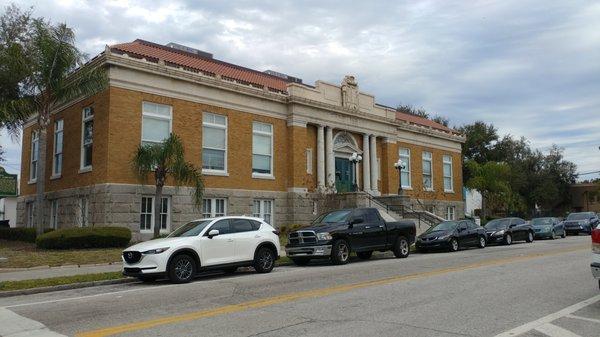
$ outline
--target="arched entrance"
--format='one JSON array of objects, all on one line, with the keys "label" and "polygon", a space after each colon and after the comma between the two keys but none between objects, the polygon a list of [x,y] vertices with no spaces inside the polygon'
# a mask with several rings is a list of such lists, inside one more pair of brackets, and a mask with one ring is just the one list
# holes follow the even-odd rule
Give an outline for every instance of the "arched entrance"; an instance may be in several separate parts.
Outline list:
[{"label": "arched entrance", "polygon": [[362,155],[362,151],[358,147],[357,143],[353,136],[345,131],[340,131],[334,136],[333,145],[335,164],[335,186],[337,192],[348,192],[356,190],[354,187],[355,182],[358,186],[357,174],[358,165],[351,163],[349,159],[353,153],[356,153]]}]

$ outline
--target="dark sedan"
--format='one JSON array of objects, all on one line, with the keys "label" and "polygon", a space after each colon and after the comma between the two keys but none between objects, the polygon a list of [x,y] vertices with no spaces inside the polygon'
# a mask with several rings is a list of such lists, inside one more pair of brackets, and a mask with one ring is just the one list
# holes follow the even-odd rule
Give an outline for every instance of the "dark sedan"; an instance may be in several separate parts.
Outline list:
[{"label": "dark sedan", "polygon": [[559,219],[552,217],[543,217],[539,218],[535,218],[530,221],[535,233],[535,238],[547,238],[554,239],[560,236],[560,237],[565,238],[566,234],[563,223]]},{"label": "dark sedan", "polygon": [[472,246],[476,246],[483,249],[487,244],[485,230],[470,220],[460,220],[458,221],[444,221],[437,225],[430,228],[418,237],[416,243],[416,247],[419,252],[423,252],[428,250],[441,249],[446,249],[450,251],[457,251],[461,247]]},{"label": "dark sedan", "polygon": [[509,245],[515,241],[519,241],[523,240],[527,242],[533,242],[534,238],[534,231],[531,225],[530,225],[524,220],[520,218],[504,218],[500,219],[496,219],[489,222],[484,226],[487,234],[488,243],[499,243]]},{"label": "dark sedan", "polygon": [[568,235],[575,234],[583,233],[591,235],[593,229],[598,225],[599,221],[598,216],[593,212],[580,212],[569,214],[567,218],[563,222],[564,227]]}]

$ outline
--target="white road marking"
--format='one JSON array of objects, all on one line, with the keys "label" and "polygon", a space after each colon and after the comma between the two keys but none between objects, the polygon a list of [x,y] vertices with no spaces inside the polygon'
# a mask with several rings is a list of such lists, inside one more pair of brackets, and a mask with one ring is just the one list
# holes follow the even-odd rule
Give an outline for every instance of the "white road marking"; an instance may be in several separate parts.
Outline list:
[{"label": "white road marking", "polygon": [[575,304],[559,311],[541,318],[497,335],[496,337],[511,337],[520,335],[527,332],[535,329],[545,324],[547,324],[557,319],[573,313],[583,308],[599,301],[600,301],[600,295],[597,295],[591,298]]},{"label": "white road marking", "polygon": [[547,323],[537,327],[535,330],[549,336],[550,337],[582,337],[579,335],[575,334],[570,331],[558,326],[554,325],[550,323]]},{"label": "white road marking", "polygon": [[11,336],[18,337],[16,336],[49,337],[67,337],[49,330],[44,324],[19,315],[7,309],[0,308],[0,336],[10,337]]},{"label": "white road marking", "polygon": [[570,315],[566,315],[565,317],[575,319],[583,320],[592,322],[600,324],[600,320],[586,317],[579,316],[573,315],[568,314]]}]

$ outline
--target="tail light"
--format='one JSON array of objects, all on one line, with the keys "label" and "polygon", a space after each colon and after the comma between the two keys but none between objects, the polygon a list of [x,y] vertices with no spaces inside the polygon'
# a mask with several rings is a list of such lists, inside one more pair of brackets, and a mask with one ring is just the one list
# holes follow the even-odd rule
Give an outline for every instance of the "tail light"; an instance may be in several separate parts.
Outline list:
[{"label": "tail light", "polygon": [[592,250],[595,254],[596,253],[600,254],[600,229],[594,229],[592,232]]},{"label": "tail light", "polygon": [[273,230],[272,232],[276,235],[278,235],[279,237],[280,233],[278,230]]}]

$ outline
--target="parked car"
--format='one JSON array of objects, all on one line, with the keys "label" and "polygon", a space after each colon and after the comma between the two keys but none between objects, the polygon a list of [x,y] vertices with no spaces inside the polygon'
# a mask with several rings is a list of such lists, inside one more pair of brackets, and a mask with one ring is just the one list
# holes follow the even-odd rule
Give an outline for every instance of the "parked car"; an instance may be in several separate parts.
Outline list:
[{"label": "parked car", "polygon": [[592,212],[578,212],[569,214],[563,223],[568,236],[569,234],[577,234],[582,233],[591,234],[592,230],[598,225],[599,219],[596,213]]},{"label": "parked car", "polygon": [[369,259],[374,251],[384,251],[391,250],[397,258],[407,258],[410,251],[410,246],[415,240],[416,227],[414,222],[409,220],[401,221],[396,221],[385,213],[381,213],[375,208],[359,208],[357,209],[341,209],[325,213],[318,217],[310,227],[291,232],[288,237],[288,243],[285,248],[287,256],[297,265],[306,265],[313,259],[329,259],[335,264],[345,264],[349,262],[350,253],[355,252],[360,259]]},{"label": "parked car", "polygon": [[591,267],[592,275],[598,280],[598,284],[600,288],[600,228],[597,228],[592,231],[592,260]]},{"label": "parked car", "polygon": [[486,233],[484,229],[471,220],[460,220],[458,221],[444,221],[435,226],[431,227],[417,238],[416,247],[419,252],[423,252],[434,249],[447,249],[450,251],[457,251],[461,247],[472,246],[476,246],[483,249],[487,243]]},{"label": "parked car", "polygon": [[235,272],[238,267],[251,266],[259,273],[269,273],[273,268],[276,260],[279,256],[280,245],[277,231],[271,226],[259,218],[226,216],[222,217],[196,220],[188,223],[175,230],[165,238],[152,240],[136,244],[123,251],[124,275],[136,277],[144,281],[149,281],[166,276],[174,283],[183,283],[191,281],[199,271],[213,269],[222,270],[229,273]]},{"label": "parked car", "polygon": [[520,218],[502,218],[489,221],[484,227],[487,235],[488,243],[501,243],[506,245],[510,245],[515,241],[519,241],[523,240],[527,242],[533,242],[534,238],[534,232],[533,227],[524,220]]},{"label": "parked car", "polygon": [[543,217],[539,218],[533,218],[530,222],[534,230],[534,234],[535,238],[549,238],[554,239],[559,236],[565,239],[566,235],[563,223],[557,218],[551,217]]}]

